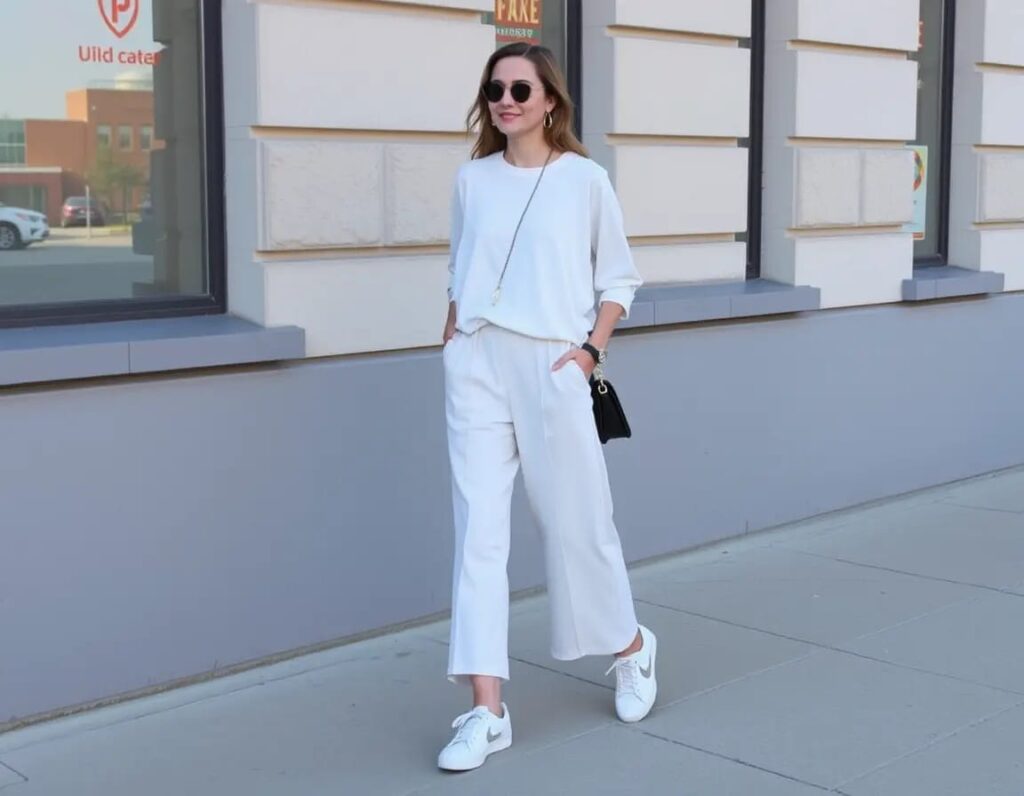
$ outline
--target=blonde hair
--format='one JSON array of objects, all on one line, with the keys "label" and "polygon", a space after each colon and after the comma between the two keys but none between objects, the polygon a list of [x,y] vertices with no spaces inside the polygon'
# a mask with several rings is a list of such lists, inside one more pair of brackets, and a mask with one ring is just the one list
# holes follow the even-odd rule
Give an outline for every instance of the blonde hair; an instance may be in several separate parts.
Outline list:
[{"label": "blonde hair", "polygon": [[474,159],[485,157],[506,149],[508,140],[505,134],[492,124],[487,100],[483,93],[483,88],[491,79],[495,65],[501,60],[508,57],[524,57],[534,64],[547,96],[555,100],[555,107],[551,110],[552,121],[551,128],[544,127],[545,140],[555,152],[574,152],[584,157],[589,157],[587,150],[576,137],[573,126],[575,108],[569,93],[566,80],[551,50],[546,47],[522,42],[516,42],[507,45],[494,52],[488,60],[483,71],[476,101],[467,116],[467,127],[471,132],[476,128],[479,132],[471,154]]}]

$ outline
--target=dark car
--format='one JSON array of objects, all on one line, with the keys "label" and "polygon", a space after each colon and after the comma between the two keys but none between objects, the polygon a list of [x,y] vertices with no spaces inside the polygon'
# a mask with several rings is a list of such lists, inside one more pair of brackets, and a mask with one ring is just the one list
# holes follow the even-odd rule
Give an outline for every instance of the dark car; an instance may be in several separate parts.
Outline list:
[{"label": "dark car", "polygon": [[[94,226],[104,226],[106,222],[107,212],[102,202],[94,198],[88,199],[84,196],[71,196],[66,199],[61,209],[61,227],[84,225],[88,223]],[[87,217],[87,206],[88,208],[88,220]]]}]

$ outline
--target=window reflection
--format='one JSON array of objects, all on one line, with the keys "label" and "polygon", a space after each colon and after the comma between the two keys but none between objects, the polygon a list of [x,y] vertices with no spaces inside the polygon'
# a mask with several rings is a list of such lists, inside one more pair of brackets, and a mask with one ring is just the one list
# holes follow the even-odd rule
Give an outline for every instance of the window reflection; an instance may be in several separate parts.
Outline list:
[{"label": "window reflection", "polygon": [[[20,31],[0,48],[0,306],[204,294],[208,291],[203,190],[199,0],[97,0],[70,4],[65,0],[5,0],[0,12],[3,29]],[[38,26],[39,19],[61,18],[60,26]]]}]

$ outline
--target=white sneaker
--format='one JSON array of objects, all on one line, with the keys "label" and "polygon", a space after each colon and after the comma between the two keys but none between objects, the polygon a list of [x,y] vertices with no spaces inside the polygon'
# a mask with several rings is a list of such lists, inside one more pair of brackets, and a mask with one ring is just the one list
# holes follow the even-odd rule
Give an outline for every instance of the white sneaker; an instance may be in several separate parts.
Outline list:
[{"label": "white sneaker", "polygon": [[439,768],[454,771],[462,771],[474,769],[482,765],[490,753],[506,749],[511,745],[512,739],[510,716],[507,706],[502,702],[503,717],[496,717],[486,706],[478,706],[471,711],[456,718],[451,726],[458,731],[449,743],[439,754],[438,763]]},{"label": "white sneaker", "polygon": [[632,655],[617,658],[605,675],[616,672],[616,695],[615,702],[617,715],[622,722],[638,722],[648,714],[655,702],[657,691],[655,666],[657,643],[655,636],[647,627],[639,626],[642,642],[642,648]]}]

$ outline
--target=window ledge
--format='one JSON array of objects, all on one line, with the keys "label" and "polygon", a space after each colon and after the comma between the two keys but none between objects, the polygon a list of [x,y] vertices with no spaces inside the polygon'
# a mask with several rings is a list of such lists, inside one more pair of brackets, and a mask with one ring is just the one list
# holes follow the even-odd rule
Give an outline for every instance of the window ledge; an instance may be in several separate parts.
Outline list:
[{"label": "window ledge", "polygon": [[902,286],[903,300],[912,302],[1002,292],[1004,288],[1004,275],[996,272],[980,271],[953,266],[933,266],[914,269],[912,278],[904,280]]},{"label": "window ledge", "polygon": [[742,281],[671,284],[642,288],[637,291],[631,308],[630,317],[619,324],[619,328],[633,328],[791,313],[820,309],[820,289],[808,286],[795,286],[763,279],[753,279]]},{"label": "window ledge", "polygon": [[305,334],[303,329],[293,326],[266,328],[234,316],[210,315],[179,318],[24,328],[0,329],[0,386],[41,382],[275,361],[303,357],[305,353]]}]

